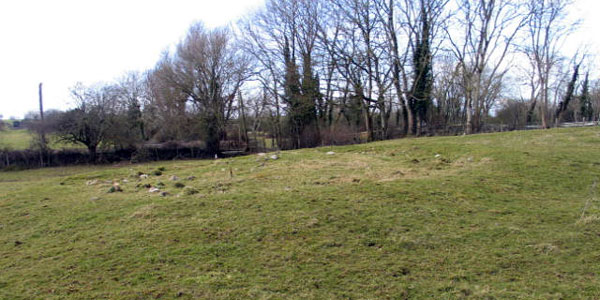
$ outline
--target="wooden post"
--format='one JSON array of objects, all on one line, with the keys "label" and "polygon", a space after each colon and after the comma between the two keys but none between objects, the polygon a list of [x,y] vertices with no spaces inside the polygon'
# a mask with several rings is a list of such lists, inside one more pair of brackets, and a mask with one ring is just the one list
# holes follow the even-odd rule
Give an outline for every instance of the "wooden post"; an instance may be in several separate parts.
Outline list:
[{"label": "wooden post", "polygon": [[42,87],[43,83],[40,83],[39,86],[39,100],[40,118],[42,122],[44,120],[43,103],[43,98]]},{"label": "wooden post", "polygon": [[46,130],[44,122],[43,100],[42,83],[40,83],[39,86],[39,98],[40,120],[40,126],[39,130],[40,136],[40,163],[41,167],[44,167],[44,154],[46,151],[47,144],[45,134],[45,130]]}]

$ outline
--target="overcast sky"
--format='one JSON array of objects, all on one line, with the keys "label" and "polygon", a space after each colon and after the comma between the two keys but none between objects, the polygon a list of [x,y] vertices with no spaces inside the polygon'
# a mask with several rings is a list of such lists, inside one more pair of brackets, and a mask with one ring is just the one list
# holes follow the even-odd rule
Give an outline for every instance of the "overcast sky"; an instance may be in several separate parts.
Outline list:
[{"label": "overcast sky", "polygon": [[202,21],[208,26],[225,25],[250,10],[262,5],[263,0],[55,0],[0,0],[0,113],[6,118],[13,116],[20,117],[27,112],[37,109],[37,87],[40,82],[44,83],[44,108],[66,108],[70,106],[69,88],[79,81],[86,83],[112,80],[129,70],[145,70],[153,67],[158,60],[162,51],[180,40],[193,22]]},{"label": "overcast sky", "polygon": [[[37,110],[37,84],[44,82],[44,101],[46,109],[54,108],[63,109],[70,107],[69,88],[79,81],[88,84],[100,81],[110,81],[130,70],[145,70],[153,67],[163,50],[179,41],[193,22],[202,21],[208,26],[224,25],[262,4],[263,0],[50,0],[8,0],[0,2],[0,113],[6,118],[13,116],[20,118],[27,112]],[[571,15],[584,20],[579,34],[573,35],[567,47],[574,49],[578,44],[587,43],[595,53],[600,53],[600,20],[597,16],[600,6],[600,0],[577,0]]]}]

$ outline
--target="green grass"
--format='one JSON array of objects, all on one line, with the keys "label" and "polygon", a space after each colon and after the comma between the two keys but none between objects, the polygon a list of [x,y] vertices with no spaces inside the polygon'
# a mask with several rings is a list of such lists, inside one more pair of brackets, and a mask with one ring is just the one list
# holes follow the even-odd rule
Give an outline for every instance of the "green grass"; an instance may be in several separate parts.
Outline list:
[{"label": "green grass", "polygon": [[[0,298],[5,299],[383,299],[592,299],[600,297],[600,202],[595,196],[600,175],[600,129],[586,128],[398,140],[359,145],[281,152],[279,160],[267,160],[256,155],[216,161],[176,161],[126,166],[71,167],[0,173]],[[170,194],[166,198],[148,192],[144,184],[157,185]],[[139,180],[138,172],[149,174],[163,166],[162,175]],[[123,192],[106,193],[115,181],[120,181]],[[178,187],[169,178],[175,174],[186,187]]]},{"label": "green grass", "polygon": [[21,129],[21,130],[6,129],[0,131],[0,148],[9,148],[15,150],[20,150],[27,149],[31,144],[32,140],[32,136],[28,130]]},{"label": "green grass", "polygon": [[[32,144],[34,136],[29,130],[23,129],[8,129],[0,131],[0,149],[7,148],[13,150],[22,150],[30,148]],[[55,149],[71,148],[75,148],[86,149],[83,145],[68,143],[61,141],[55,136],[49,136],[48,140],[49,142],[48,144],[50,148]]]}]

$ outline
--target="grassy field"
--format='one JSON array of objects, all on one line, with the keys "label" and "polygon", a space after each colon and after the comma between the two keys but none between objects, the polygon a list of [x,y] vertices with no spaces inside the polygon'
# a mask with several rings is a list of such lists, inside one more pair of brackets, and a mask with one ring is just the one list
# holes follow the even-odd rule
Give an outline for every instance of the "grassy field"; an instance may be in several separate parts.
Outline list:
[{"label": "grassy field", "polygon": [[[14,150],[23,150],[28,148],[31,146],[33,139],[33,134],[29,131],[25,129],[8,129],[0,131],[0,148],[8,148]],[[74,148],[78,148],[85,149],[84,145],[77,145],[60,141],[54,136],[50,136],[48,139],[49,143],[49,147],[53,149]]]},{"label": "grassy field", "polygon": [[[281,152],[277,161],[255,155],[215,161],[177,161],[136,165],[59,168],[0,173],[0,299],[9,299],[473,299],[600,299],[600,202],[596,196],[600,174],[600,128],[587,128],[396,140],[368,144]],[[165,197],[148,191],[147,183],[170,193]],[[107,193],[113,182],[119,182],[123,192]],[[137,172],[151,175],[140,179]],[[175,174],[180,180],[169,180]]]},{"label": "grassy field", "polygon": [[23,129],[19,130],[8,129],[0,131],[0,148],[8,148],[16,150],[20,150],[27,149],[31,144],[33,138],[31,133],[27,130]]}]

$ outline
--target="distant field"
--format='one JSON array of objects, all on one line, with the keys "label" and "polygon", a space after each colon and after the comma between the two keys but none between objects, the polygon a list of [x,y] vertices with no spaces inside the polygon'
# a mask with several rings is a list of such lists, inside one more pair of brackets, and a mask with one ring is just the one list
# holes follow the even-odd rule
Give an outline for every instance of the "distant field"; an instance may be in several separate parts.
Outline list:
[{"label": "distant field", "polygon": [[[221,160],[179,161],[134,165],[55,168],[0,173],[0,299],[437,299],[600,299],[600,152],[600,131],[597,127],[396,140],[358,145],[281,152],[276,160],[256,155]],[[163,198],[144,185],[157,187],[169,194]],[[119,182],[123,192],[107,193],[114,182]],[[140,179],[138,172],[151,175]]]},{"label": "distant field", "polygon": [[[0,131],[0,148],[9,148],[13,150],[22,150],[26,149],[30,147],[33,140],[33,134],[29,131],[25,129],[19,129],[17,130],[11,129]],[[61,142],[57,138],[53,136],[48,136],[50,148],[54,149],[73,148],[86,148],[82,145],[77,145],[69,143]]]},{"label": "distant field", "polygon": [[0,131],[0,148],[5,148],[7,147],[16,150],[20,150],[28,148],[31,145],[32,137],[31,133],[27,130],[22,129],[20,130],[15,130],[9,129]]}]

